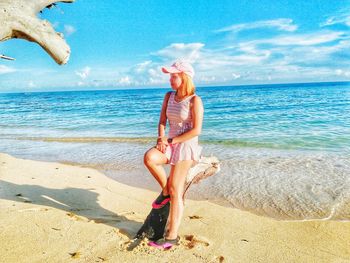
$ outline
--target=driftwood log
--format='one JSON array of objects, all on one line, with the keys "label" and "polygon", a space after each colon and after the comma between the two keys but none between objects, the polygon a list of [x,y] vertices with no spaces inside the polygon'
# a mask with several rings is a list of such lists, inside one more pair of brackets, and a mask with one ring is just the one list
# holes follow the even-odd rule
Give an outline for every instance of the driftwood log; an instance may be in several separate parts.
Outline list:
[{"label": "driftwood log", "polygon": [[70,55],[70,48],[63,38],[63,34],[56,32],[48,21],[39,19],[36,15],[45,8],[54,6],[56,2],[72,3],[75,0],[0,0],[0,41],[3,41],[14,38],[19,38],[38,43],[58,64],[66,64]]},{"label": "driftwood log", "polygon": [[220,171],[220,164],[218,158],[214,156],[210,156],[212,157],[202,157],[199,161],[195,166],[191,168],[186,178],[185,188],[183,196],[184,197],[189,188],[192,184],[196,184],[200,182],[200,181],[217,173]]}]

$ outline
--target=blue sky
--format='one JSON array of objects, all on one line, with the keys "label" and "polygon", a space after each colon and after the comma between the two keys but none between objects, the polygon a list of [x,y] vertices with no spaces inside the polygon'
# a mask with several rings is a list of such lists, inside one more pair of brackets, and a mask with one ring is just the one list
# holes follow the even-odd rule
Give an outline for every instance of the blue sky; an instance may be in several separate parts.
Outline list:
[{"label": "blue sky", "polygon": [[186,59],[193,63],[196,73],[194,80],[197,86],[260,84],[298,82],[339,81],[350,81],[350,1],[298,1],[249,1],[217,0],[205,1],[135,0],[121,1],[77,0],[72,4],[59,3],[56,9],[45,9],[40,16],[50,21],[57,31],[64,33],[67,42],[71,48],[71,58],[65,66],[59,66],[36,44],[21,40],[10,40],[0,43],[0,53],[15,57],[16,61],[0,60],[0,92],[54,90],[71,90],[166,87],[169,78],[159,70],[162,65],[167,65],[178,58]]}]

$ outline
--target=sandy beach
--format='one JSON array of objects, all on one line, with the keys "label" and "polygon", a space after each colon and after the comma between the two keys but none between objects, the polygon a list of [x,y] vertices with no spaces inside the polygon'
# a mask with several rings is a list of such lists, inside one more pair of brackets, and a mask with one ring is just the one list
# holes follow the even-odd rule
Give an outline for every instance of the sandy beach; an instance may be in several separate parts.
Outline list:
[{"label": "sandy beach", "polygon": [[278,221],[235,209],[222,207],[206,201],[186,200],[185,213],[180,230],[181,244],[167,251],[163,251],[148,247],[145,240],[138,244],[132,240],[151,208],[151,203],[158,193],[121,184],[92,169],[61,164],[18,159],[6,154],[0,154],[0,262],[184,262],[350,262],[350,222],[328,221],[314,221],[294,222]]}]

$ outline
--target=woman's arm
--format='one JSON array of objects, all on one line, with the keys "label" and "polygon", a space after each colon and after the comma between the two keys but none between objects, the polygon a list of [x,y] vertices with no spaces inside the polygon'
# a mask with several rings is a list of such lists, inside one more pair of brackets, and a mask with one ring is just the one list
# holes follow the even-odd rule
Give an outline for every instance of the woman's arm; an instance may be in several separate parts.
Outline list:
[{"label": "woman's arm", "polygon": [[203,115],[204,112],[203,105],[201,98],[197,96],[195,96],[193,100],[193,104],[191,108],[192,113],[193,127],[192,129],[186,132],[179,136],[174,137],[172,143],[174,144],[183,142],[192,138],[196,136],[200,135],[202,129]]},{"label": "woman's arm", "polygon": [[157,144],[156,148],[162,152],[164,153],[166,149],[167,141],[166,142],[167,138],[165,136],[165,132],[167,119],[166,114],[167,106],[168,102],[171,92],[167,92],[164,98],[161,110],[158,127],[158,135]]}]

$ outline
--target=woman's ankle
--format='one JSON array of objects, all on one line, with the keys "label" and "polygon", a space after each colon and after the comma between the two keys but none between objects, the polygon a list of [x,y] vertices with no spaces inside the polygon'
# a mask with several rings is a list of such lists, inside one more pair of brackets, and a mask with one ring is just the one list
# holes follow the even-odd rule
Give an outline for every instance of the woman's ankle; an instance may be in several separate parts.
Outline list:
[{"label": "woman's ankle", "polygon": [[165,238],[168,239],[172,240],[177,238],[178,234],[177,236],[177,233],[172,233],[168,232],[167,234],[166,232]]},{"label": "woman's ankle", "polygon": [[169,194],[168,190],[165,188],[162,190],[162,195],[164,196],[168,196]]}]

